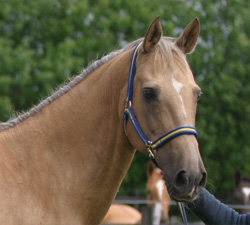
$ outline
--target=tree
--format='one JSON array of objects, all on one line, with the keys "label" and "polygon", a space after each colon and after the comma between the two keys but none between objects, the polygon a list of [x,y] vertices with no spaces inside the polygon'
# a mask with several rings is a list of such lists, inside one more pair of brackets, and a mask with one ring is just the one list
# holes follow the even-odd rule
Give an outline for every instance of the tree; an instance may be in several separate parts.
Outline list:
[{"label": "tree", "polygon": [[[249,32],[246,28],[249,24],[245,18],[248,13],[249,7],[244,1],[229,1],[203,1],[199,2],[199,9],[202,27],[201,36],[201,46],[197,48],[199,53],[189,58],[190,62],[193,66],[197,81],[202,87],[204,94],[199,107],[198,112],[197,125],[199,129],[200,136],[199,140],[205,163],[209,173],[208,180],[214,190],[219,195],[224,197],[227,192],[231,195],[234,184],[233,180],[235,167],[241,167],[248,175],[250,171],[249,163],[250,155],[250,143],[247,133],[250,127],[249,106],[249,99],[250,87],[248,83],[249,65],[248,61],[249,57]],[[204,54],[200,54],[200,48]]]}]

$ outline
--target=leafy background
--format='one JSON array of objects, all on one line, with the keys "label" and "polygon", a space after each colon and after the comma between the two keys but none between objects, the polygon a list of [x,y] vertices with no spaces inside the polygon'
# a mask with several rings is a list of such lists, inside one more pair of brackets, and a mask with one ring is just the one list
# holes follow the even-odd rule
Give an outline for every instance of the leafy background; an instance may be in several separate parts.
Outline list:
[{"label": "leafy background", "polygon": [[[184,27],[196,17],[200,18],[201,26],[201,34],[196,51],[188,57],[196,79],[204,93],[200,101],[197,116],[197,124],[201,154],[208,172],[208,182],[207,187],[219,198],[231,198],[234,186],[234,169],[239,166],[246,175],[250,174],[250,140],[249,136],[250,128],[250,62],[250,21],[248,17],[250,6],[247,0],[119,0],[113,1],[107,0],[0,0],[0,121],[7,121],[14,111],[28,110],[32,106],[48,95],[59,85],[72,76],[79,74],[88,64],[113,50],[120,48],[131,41],[144,36],[150,23],[156,16],[160,14],[165,35],[176,37],[180,35]],[[133,163],[117,195],[131,195],[139,192],[145,194],[147,156],[137,152]]]}]

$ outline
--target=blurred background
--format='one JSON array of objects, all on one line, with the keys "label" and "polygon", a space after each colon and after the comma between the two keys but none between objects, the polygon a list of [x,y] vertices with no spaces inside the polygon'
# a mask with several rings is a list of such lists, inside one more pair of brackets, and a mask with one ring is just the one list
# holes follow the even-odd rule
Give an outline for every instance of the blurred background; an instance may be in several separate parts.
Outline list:
[{"label": "blurred background", "polygon": [[[248,0],[142,0],[9,0],[0,1],[0,121],[6,121],[17,111],[27,110],[51,93],[60,85],[67,82],[68,78],[81,73],[82,69],[98,58],[124,46],[128,43],[145,35],[149,25],[156,16],[160,14],[165,36],[178,37],[186,26],[197,16],[201,23],[201,32],[197,49],[188,59],[197,82],[202,89],[203,95],[200,100],[197,112],[197,127],[199,135],[200,150],[208,173],[208,180],[207,187],[215,196],[228,202],[233,202],[234,176],[235,168],[239,167],[244,175],[250,175],[250,38],[250,21],[249,17],[250,5]],[[130,169],[119,191],[118,196],[146,196],[146,167],[148,160],[147,155],[137,152]]]}]

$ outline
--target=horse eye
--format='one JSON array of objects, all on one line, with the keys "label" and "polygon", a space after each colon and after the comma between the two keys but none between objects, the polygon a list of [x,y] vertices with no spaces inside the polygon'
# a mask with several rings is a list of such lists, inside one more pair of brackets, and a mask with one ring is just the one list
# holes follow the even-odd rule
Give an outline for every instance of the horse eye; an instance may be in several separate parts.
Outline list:
[{"label": "horse eye", "polygon": [[150,100],[154,100],[156,97],[156,95],[154,89],[150,88],[144,88],[143,90],[143,94],[146,99]]}]

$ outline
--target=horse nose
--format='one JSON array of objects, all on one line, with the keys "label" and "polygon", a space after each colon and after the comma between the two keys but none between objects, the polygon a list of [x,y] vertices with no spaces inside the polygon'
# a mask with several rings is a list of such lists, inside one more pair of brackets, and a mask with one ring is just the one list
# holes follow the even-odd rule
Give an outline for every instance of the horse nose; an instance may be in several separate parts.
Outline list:
[{"label": "horse nose", "polygon": [[186,170],[180,170],[176,175],[174,184],[176,189],[180,191],[193,189],[193,187],[198,187],[202,188],[205,187],[206,182],[206,178],[207,174],[206,171],[203,171],[195,175],[187,172]]}]

